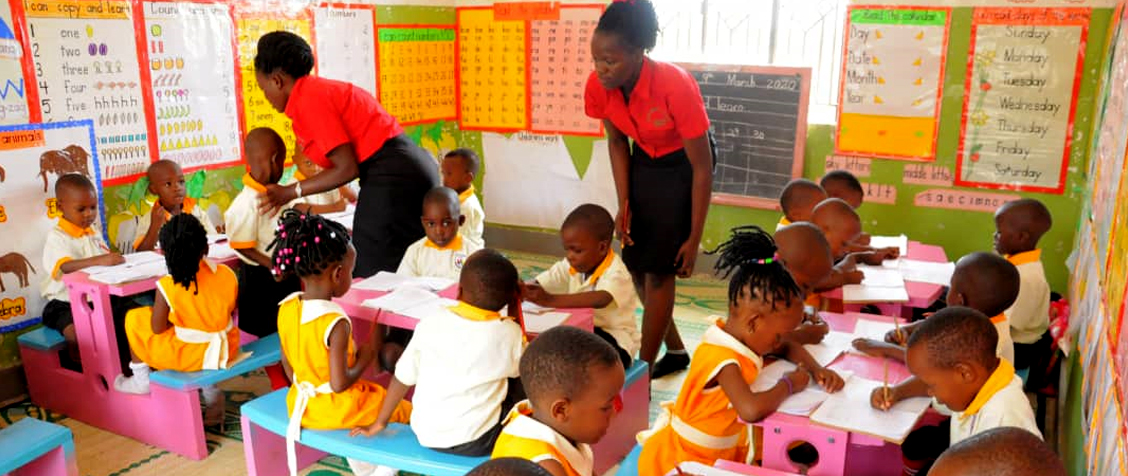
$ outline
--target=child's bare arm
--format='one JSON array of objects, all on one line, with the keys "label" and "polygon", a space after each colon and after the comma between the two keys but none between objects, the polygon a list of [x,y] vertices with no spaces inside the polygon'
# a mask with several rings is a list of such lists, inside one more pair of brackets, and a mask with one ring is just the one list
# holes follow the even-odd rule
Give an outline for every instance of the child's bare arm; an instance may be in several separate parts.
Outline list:
[{"label": "child's bare arm", "polygon": [[110,252],[105,254],[89,258],[69,260],[60,265],[59,269],[63,274],[67,274],[94,266],[111,266],[121,264],[125,262],[124,258],[119,254],[115,252]]},{"label": "child's bare arm", "polygon": [[797,343],[789,341],[784,341],[782,345],[782,352],[786,360],[796,364],[801,368],[806,369],[819,385],[829,392],[833,393],[839,391],[844,385],[844,381],[837,373],[822,366],[817,362],[803,346]]},{"label": "child's bare arm", "polygon": [[136,247],[135,251],[150,251],[155,249],[158,241],[160,229],[167,221],[164,209],[159,200],[154,203],[150,212],[150,223],[143,238]]},{"label": "child's bare arm", "polygon": [[235,251],[244,257],[268,269],[272,269],[273,267],[270,257],[254,248],[235,249]]},{"label": "child's bare arm", "polygon": [[334,392],[342,392],[352,386],[362,375],[369,366],[374,362],[376,353],[371,345],[362,345],[357,354],[353,367],[348,367],[348,347],[351,332],[347,321],[341,321],[330,331],[329,344],[330,386]]},{"label": "child's bare arm", "polygon": [[869,265],[878,266],[882,264],[886,260],[897,259],[900,255],[899,248],[892,247],[888,248],[874,249],[871,251],[852,253],[851,254],[857,262],[861,262]]},{"label": "child's bare arm", "polygon": [[785,399],[789,397],[792,392],[798,392],[807,386],[809,378],[804,370],[798,370],[787,374],[784,378],[791,381],[790,387],[783,379],[766,392],[754,393],[741,374],[740,369],[736,364],[730,364],[723,367],[714,380],[723,390],[742,420],[749,423],[758,422],[776,411]]},{"label": "child's bare arm", "polygon": [[888,358],[903,363],[905,362],[905,348],[899,345],[865,338],[859,338],[852,342],[853,346],[859,351],[871,356],[883,358]]},{"label": "child's bare arm", "polygon": [[379,433],[386,427],[392,416],[397,406],[407,394],[409,387],[401,382],[393,376],[383,400],[379,413],[375,422],[368,426],[355,428],[350,431],[350,436],[372,436]]},{"label": "child's bare arm", "polygon": [[526,284],[524,299],[544,307],[565,308],[603,308],[609,306],[614,300],[612,294],[606,291],[592,291],[573,294],[554,294],[550,293],[537,283]]},{"label": "child's bare arm", "polygon": [[163,293],[157,292],[155,295],[151,318],[151,326],[154,334],[160,334],[166,331],[170,325],[169,319],[170,307],[164,297]]},{"label": "child's bare arm", "polygon": [[295,208],[307,214],[316,214],[320,215],[328,213],[334,213],[344,211],[347,207],[346,202],[342,199],[335,203],[328,205],[321,205],[301,204],[295,205]]},{"label": "child's bare arm", "polygon": [[356,203],[358,198],[356,193],[352,189],[348,183],[339,187],[338,189],[343,199],[347,200],[348,203]]}]

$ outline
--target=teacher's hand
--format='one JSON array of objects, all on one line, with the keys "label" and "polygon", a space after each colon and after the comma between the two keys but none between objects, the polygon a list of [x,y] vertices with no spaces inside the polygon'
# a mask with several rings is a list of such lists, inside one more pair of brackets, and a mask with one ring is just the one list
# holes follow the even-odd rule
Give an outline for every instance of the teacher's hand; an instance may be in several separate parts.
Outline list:
[{"label": "teacher's hand", "polygon": [[681,278],[686,278],[690,277],[694,269],[699,243],[698,241],[692,239],[685,241],[679,250],[674,263],[677,267],[677,276]]},{"label": "teacher's hand", "polygon": [[624,203],[619,209],[615,222],[616,226],[616,231],[623,247],[633,245],[633,241],[630,236],[630,225],[631,221],[629,208],[629,204]]},{"label": "teacher's hand", "polygon": [[293,186],[282,186],[275,184],[265,185],[266,190],[258,195],[258,207],[260,212],[265,214],[272,215],[279,209],[297,198],[297,194]]}]

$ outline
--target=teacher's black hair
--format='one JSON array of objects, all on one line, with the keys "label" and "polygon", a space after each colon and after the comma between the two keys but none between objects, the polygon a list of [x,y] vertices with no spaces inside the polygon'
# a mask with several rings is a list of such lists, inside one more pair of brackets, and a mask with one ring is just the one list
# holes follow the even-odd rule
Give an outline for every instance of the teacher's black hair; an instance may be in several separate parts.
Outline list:
[{"label": "teacher's black hair", "polygon": [[257,73],[270,74],[279,69],[295,79],[306,76],[312,71],[314,64],[314,56],[310,45],[301,37],[293,33],[285,31],[276,31],[263,35],[258,41],[254,65]]},{"label": "teacher's black hair", "polygon": [[304,213],[296,209],[287,209],[282,212],[274,240],[267,249],[272,251],[273,273],[284,279],[296,274],[299,278],[317,275],[334,264],[342,262],[348,251],[351,240],[348,230],[341,224],[318,215]]},{"label": "teacher's black hair", "polygon": [[779,305],[786,307],[794,300],[803,298],[803,292],[779,259],[776,245],[771,235],[753,224],[732,229],[730,238],[708,254],[717,254],[719,258],[714,268],[722,278],[730,278],[728,294],[730,306],[741,299],[760,300],[774,309]]},{"label": "teacher's black hair", "polygon": [[174,283],[183,286],[186,290],[190,290],[192,285],[197,284],[194,294],[198,294],[199,289],[196,277],[199,271],[200,261],[206,256],[208,247],[207,232],[199,220],[191,214],[181,213],[171,217],[159,230],[158,238],[168,271]]},{"label": "teacher's black hair", "polygon": [[617,34],[623,42],[630,46],[648,51],[655,47],[659,30],[659,23],[657,14],[651,1],[647,0],[627,0],[611,2],[600,18],[595,31],[599,32]]}]

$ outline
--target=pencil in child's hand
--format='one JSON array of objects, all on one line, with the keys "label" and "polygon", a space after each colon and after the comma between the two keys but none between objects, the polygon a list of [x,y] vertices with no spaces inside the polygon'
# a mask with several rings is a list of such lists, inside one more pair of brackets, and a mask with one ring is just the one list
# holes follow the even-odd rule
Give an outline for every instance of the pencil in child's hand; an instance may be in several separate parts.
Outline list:
[{"label": "pencil in child's hand", "polygon": [[883,359],[883,365],[884,363],[883,372],[883,391],[885,398],[886,402],[889,402],[890,398],[888,382],[888,359]]},{"label": "pencil in child's hand", "polygon": [[680,465],[676,465],[675,468],[676,471],[679,476],[685,476],[685,473],[681,470]]}]

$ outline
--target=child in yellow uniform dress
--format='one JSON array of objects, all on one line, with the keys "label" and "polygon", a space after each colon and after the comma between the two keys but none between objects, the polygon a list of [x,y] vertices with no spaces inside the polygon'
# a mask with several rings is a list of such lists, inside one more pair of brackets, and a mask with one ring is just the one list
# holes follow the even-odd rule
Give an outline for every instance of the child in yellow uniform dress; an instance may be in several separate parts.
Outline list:
[{"label": "child in yellow uniform dress", "polygon": [[[283,212],[275,240],[272,244],[274,272],[280,276],[298,275],[305,291],[292,294],[281,302],[278,313],[278,326],[282,352],[282,365],[293,383],[287,396],[290,424],[287,431],[288,459],[291,475],[296,475],[295,442],[302,428],[317,429],[346,429],[374,423],[386,393],[385,388],[360,378],[374,364],[377,351],[375,342],[370,341],[358,349],[354,348],[350,318],[332,299],[344,295],[350,288],[356,255],[348,232],[341,224],[291,209]],[[395,474],[392,469],[349,460],[355,474]],[[393,412],[391,422],[408,422],[411,410],[410,403],[400,403]]]}]

